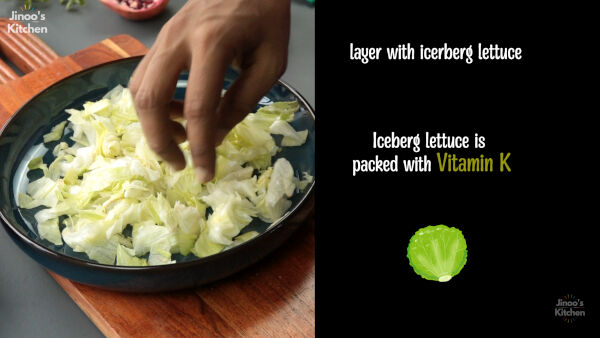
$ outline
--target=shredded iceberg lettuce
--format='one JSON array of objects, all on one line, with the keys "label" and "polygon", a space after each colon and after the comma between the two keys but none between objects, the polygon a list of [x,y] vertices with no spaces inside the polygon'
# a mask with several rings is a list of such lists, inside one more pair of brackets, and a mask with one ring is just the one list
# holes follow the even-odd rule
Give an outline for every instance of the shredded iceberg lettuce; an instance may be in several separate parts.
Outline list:
[{"label": "shredded iceberg lettuce", "polygon": [[148,266],[148,261],[144,258],[140,258],[135,256],[135,251],[120,244],[117,249],[116,260],[116,265],[127,266]]},{"label": "shredded iceberg lettuce", "polygon": [[269,129],[271,134],[278,134],[283,135],[282,143],[281,141],[282,146],[299,146],[305,143],[306,139],[308,135],[308,130],[304,130],[299,132],[295,131],[293,127],[287,122],[283,120],[277,120],[271,124]]},{"label": "shredded iceberg lettuce", "polygon": [[[29,170],[42,170],[43,176],[27,185],[25,193],[19,193],[19,207],[28,209],[42,207],[35,215],[39,236],[55,245],[67,245],[77,252],[84,252],[91,259],[103,264],[130,266],[160,265],[174,263],[173,254],[205,257],[236,246],[257,236],[255,231],[241,232],[256,217],[268,222],[276,222],[291,206],[290,198],[295,192],[304,190],[312,181],[312,176],[305,172],[301,178],[296,176],[291,164],[283,157],[273,163],[272,157],[285,146],[298,146],[305,143],[308,131],[297,131],[289,124],[300,106],[296,101],[276,102],[250,114],[233,129],[216,149],[217,153],[215,179],[203,185],[196,178],[187,141],[180,145],[188,164],[184,170],[175,171],[152,152],[145,139],[128,89],[118,86],[97,101],[84,103],[82,110],[68,109],[69,119],[54,126],[49,134],[44,135],[44,143],[60,141],[53,149],[54,161],[46,165],[41,157],[32,159],[28,165]],[[277,145],[272,134],[283,135],[281,146]],[[70,138],[71,142],[63,142],[64,138]]]},{"label": "shredded iceberg lettuce", "polygon": [[67,121],[63,121],[52,128],[51,132],[48,132],[50,133],[44,135],[43,138],[44,142],[46,143],[59,140],[62,136],[65,126]]}]

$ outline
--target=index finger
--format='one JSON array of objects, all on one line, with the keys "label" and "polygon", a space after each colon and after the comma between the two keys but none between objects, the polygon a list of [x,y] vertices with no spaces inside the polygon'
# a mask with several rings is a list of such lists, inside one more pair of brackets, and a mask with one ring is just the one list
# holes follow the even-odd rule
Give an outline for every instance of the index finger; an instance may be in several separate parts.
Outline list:
[{"label": "index finger", "polygon": [[203,182],[207,182],[214,176],[215,154],[215,133],[217,117],[216,112],[220,99],[226,69],[233,57],[223,50],[219,50],[218,46],[194,54],[189,74],[187,92],[184,105],[184,114],[187,121],[186,126],[188,139],[193,162],[199,179]]},{"label": "index finger", "polygon": [[179,170],[185,168],[185,159],[175,140],[171,126],[172,122],[169,118],[169,112],[176,83],[179,73],[183,66],[182,62],[177,60],[176,55],[162,51],[156,51],[147,65],[143,75],[143,79],[136,90],[134,101],[143,130],[150,148],[160,157],[171,164],[175,169]]}]

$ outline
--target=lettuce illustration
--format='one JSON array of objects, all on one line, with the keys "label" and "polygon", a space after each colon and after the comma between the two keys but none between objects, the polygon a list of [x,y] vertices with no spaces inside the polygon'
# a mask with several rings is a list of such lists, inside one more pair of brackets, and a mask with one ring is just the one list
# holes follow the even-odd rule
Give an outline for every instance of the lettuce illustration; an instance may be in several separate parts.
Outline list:
[{"label": "lettuce illustration", "polygon": [[[282,217],[291,205],[290,199],[295,192],[305,189],[312,180],[311,174],[304,173],[302,178],[296,177],[291,164],[281,157],[274,164],[272,158],[280,150],[271,134],[284,134],[282,145],[297,146],[305,143],[307,131],[296,132],[290,124],[299,106],[298,102],[276,102],[250,114],[231,130],[217,150],[216,173],[212,181],[204,184],[199,181],[192,166],[188,141],[179,144],[187,163],[186,169],[176,171],[154,154],[147,144],[128,89],[118,86],[97,102],[86,102],[81,110],[67,109],[68,119],[54,126],[49,134],[44,135],[44,143],[56,142],[52,152],[56,159],[47,165],[40,156],[28,162],[28,170],[41,170],[44,176],[26,185],[26,191],[19,194],[19,207],[28,209],[44,207],[35,214],[39,237],[57,245],[66,244],[76,252],[84,252],[91,259],[103,264],[134,266],[169,264],[174,263],[173,254],[208,256],[243,243],[258,235],[255,231],[241,232],[256,216],[271,223]],[[68,137],[72,142],[60,141]]]},{"label": "lettuce illustration", "polygon": [[467,257],[467,248],[466,241],[461,231],[453,227],[448,227],[444,225],[438,225],[436,226],[428,226],[418,230],[411,238],[407,251],[407,256],[411,265],[416,273],[425,279],[446,282],[459,273],[466,263]]}]

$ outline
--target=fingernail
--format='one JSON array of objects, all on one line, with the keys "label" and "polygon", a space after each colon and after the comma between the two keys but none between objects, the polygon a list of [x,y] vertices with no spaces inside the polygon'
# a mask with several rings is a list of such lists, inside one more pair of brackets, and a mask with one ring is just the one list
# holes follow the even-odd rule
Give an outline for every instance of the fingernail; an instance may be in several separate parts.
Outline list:
[{"label": "fingernail", "polygon": [[201,167],[197,167],[196,169],[196,173],[199,180],[203,183],[207,182],[209,179],[209,173],[206,169]]}]

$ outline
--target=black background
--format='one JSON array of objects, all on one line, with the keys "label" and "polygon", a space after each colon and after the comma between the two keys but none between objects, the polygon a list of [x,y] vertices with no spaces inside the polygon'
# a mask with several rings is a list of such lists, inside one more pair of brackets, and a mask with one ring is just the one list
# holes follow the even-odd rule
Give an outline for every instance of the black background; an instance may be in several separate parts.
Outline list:
[{"label": "black background", "polygon": [[[429,3],[423,8],[396,6],[398,2],[343,2],[319,1],[316,10],[316,75],[318,134],[317,159],[317,222],[316,303],[317,333],[376,334],[386,332],[404,332],[409,327],[427,333],[457,334],[474,329],[498,330],[519,328],[565,330],[589,328],[596,319],[596,306],[592,286],[598,265],[591,231],[596,225],[593,216],[597,199],[591,172],[595,170],[593,144],[595,130],[592,107],[591,69],[588,64],[585,9],[556,8],[542,5],[528,8],[518,5],[442,7]],[[372,133],[408,135],[443,132],[452,135],[485,135],[486,149],[448,152],[477,157],[483,153],[498,162],[499,152],[510,152],[511,173],[474,173],[438,173],[434,150],[421,149],[432,161],[432,173],[369,173],[352,176],[352,159],[392,158],[397,153],[402,160],[416,156],[412,151],[400,149],[372,149]],[[461,229],[468,244],[468,261],[461,273],[447,283],[427,281],[414,273],[406,257],[407,242],[418,228],[441,223]],[[410,42],[418,54],[418,45],[441,46],[445,42],[454,47],[491,43],[524,49],[522,61],[475,61],[470,66],[462,61],[371,61],[367,65],[349,59],[351,41],[355,46],[384,48]],[[585,301],[586,317],[569,324],[554,316],[554,304],[569,293]]]}]

